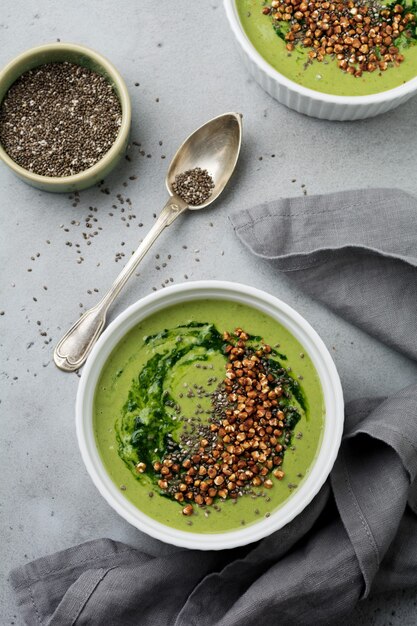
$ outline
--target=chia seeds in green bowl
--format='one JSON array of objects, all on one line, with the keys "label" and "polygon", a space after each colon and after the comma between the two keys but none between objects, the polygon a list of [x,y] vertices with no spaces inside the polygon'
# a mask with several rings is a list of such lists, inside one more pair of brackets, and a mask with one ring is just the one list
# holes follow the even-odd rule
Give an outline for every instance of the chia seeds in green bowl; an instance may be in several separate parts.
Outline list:
[{"label": "chia seeds in green bowl", "polygon": [[75,44],[55,43],[33,48],[13,60],[0,74],[0,157],[19,177],[32,186],[48,191],[65,192],[80,190],[98,183],[113,169],[126,150],[131,122],[131,107],[126,85],[117,70],[105,59],[93,51]]}]

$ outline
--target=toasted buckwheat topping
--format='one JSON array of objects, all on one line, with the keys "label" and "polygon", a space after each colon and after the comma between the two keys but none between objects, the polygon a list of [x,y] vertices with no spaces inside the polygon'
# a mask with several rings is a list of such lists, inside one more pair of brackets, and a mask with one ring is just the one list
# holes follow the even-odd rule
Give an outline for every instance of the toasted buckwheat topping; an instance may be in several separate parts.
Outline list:
[{"label": "toasted buckwheat topping", "polygon": [[285,450],[290,441],[294,425],[299,418],[297,410],[288,403],[291,396],[289,388],[297,382],[288,379],[288,373],[269,357],[273,349],[265,344],[255,350],[246,344],[250,336],[238,327],[234,334],[224,333],[226,361],[226,376],[212,396],[213,412],[203,433],[189,450],[182,454],[174,452],[154,464],[153,468],[158,477],[158,487],[167,495],[184,504],[183,515],[193,514],[193,503],[200,506],[211,506],[216,499],[236,499],[245,493],[252,492],[254,486],[270,489],[274,486],[271,476],[281,481],[285,474],[280,468]]},{"label": "toasted buckwheat topping", "polygon": [[328,54],[336,59],[340,69],[359,78],[365,72],[384,71],[390,66],[394,66],[403,62],[404,58],[399,49],[400,44],[416,37],[416,15],[401,4],[381,5],[373,0],[369,2],[349,0],[338,1],[320,0],[272,0],[271,4],[263,8],[263,14],[270,15],[277,34],[285,40],[287,51],[292,52],[297,45],[310,49],[308,55],[311,62],[314,58],[321,63]]}]

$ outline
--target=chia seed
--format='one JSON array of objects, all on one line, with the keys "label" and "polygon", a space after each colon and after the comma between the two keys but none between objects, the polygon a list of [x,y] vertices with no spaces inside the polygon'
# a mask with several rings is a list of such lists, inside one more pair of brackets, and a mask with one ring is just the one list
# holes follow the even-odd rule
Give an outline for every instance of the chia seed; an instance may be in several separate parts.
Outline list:
[{"label": "chia seed", "polygon": [[214,182],[211,176],[206,169],[202,170],[199,166],[195,168],[176,175],[172,186],[177,195],[183,199],[188,205],[197,206],[202,204],[211,196],[214,186]]},{"label": "chia seed", "polygon": [[67,62],[46,64],[25,72],[10,88],[0,107],[0,142],[8,154],[14,161],[27,170],[43,176],[65,177],[76,174],[89,168],[99,161],[112,146],[118,134],[122,117],[120,102],[111,85],[105,77],[84,67]]}]

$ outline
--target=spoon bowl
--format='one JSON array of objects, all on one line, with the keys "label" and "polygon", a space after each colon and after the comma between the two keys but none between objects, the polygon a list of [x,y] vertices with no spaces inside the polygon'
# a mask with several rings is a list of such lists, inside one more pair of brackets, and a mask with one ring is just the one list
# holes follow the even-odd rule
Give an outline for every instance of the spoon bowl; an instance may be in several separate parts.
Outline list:
[{"label": "spoon bowl", "polygon": [[227,113],[214,118],[189,135],[177,151],[172,160],[166,178],[166,185],[170,195],[177,197],[172,187],[175,177],[179,174],[191,169],[198,167],[206,169],[212,178],[215,185],[210,196],[204,203],[194,206],[187,207],[192,210],[205,208],[218,198],[234,171],[240,151],[242,132],[241,114],[236,113]]}]

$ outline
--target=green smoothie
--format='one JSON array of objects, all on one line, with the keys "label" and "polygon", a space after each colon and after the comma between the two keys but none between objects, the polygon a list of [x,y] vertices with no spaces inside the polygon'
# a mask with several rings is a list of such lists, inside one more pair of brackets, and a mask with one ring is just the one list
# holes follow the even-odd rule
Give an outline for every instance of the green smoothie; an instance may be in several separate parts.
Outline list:
[{"label": "green smoothie", "polygon": [[[254,308],[230,301],[194,300],[167,308],[140,322],[116,347],[103,368],[96,390],[94,405],[94,426],[97,445],[107,472],[126,497],[145,514],[166,525],[189,532],[212,533],[241,528],[267,517],[287,500],[306,477],[319,449],[324,423],[324,408],[322,391],[317,372],[303,346],[277,321]],[[184,502],[178,502],[158,487],[158,482],[153,475],[152,463],[162,456],[163,448],[187,439],[198,425],[207,423],[213,411],[213,401],[224,380],[227,363],[222,336],[225,331],[232,332],[237,326],[253,337],[249,342],[271,346],[271,364],[285,372],[288,390],[286,411],[293,411],[293,430],[279,468],[284,476],[278,480],[272,471],[265,477],[272,486],[267,489],[262,485],[234,499],[214,498],[211,506],[195,506],[191,518],[183,514]],[[141,465],[149,471],[138,473],[134,469]]]},{"label": "green smoothie", "polygon": [[417,40],[404,41],[398,45],[399,50],[404,57],[404,61],[383,71],[363,72],[362,76],[356,77],[340,70],[334,56],[326,55],[323,61],[309,60],[309,48],[298,45],[290,52],[286,49],[286,42],[278,36],[272,24],[271,17],[262,13],[265,3],[261,0],[236,0],[238,13],[246,35],[254,47],[269,64],[287,78],[305,87],[329,94],[344,96],[362,96],[385,91],[399,86],[417,76]]}]

